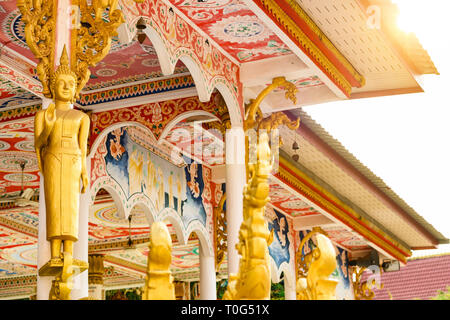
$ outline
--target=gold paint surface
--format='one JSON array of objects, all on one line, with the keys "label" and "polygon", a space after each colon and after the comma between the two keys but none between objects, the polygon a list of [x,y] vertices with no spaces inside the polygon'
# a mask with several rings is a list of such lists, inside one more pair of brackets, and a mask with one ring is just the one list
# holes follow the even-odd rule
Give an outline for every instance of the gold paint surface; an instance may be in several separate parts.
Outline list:
[{"label": "gold paint surface", "polygon": [[173,282],[173,278],[170,271],[172,242],[167,226],[162,222],[154,222],[151,227],[148,259],[147,272],[142,300],[175,300],[175,288]]},{"label": "gold paint surface", "polygon": [[[243,220],[239,233],[239,242],[236,247],[241,257],[237,274],[230,275],[227,289],[223,296],[223,300],[270,300],[271,279],[270,272],[270,260],[268,247],[273,239],[273,233],[269,232],[268,224],[264,217],[265,207],[269,199],[269,188],[268,178],[271,173],[273,165],[273,155],[269,143],[269,132],[277,129],[279,125],[286,125],[291,129],[297,129],[300,120],[292,121],[285,115],[281,113],[276,113],[264,119],[260,107],[262,100],[273,90],[282,86],[286,91],[286,98],[291,99],[295,104],[297,88],[283,77],[273,78],[272,84],[267,87],[247,106],[244,124],[244,129],[247,133],[245,141],[247,183],[244,188],[243,197]],[[249,153],[256,151],[256,161],[249,161]],[[259,139],[248,138],[252,134]]]},{"label": "gold paint surface", "polygon": [[[319,228],[315,228],[302,240],[297,253],[298,277],[296,286],[297,300],[336,300],[335,292],[338,281],[329,279],[330,274],[335,270],[337,266],[335,249],[330,239],[326,236],[324,231]],[[317,246],[309,253],[305,255],[301,255],[303,247],[306,243],[314,234],[316,236]]]}]

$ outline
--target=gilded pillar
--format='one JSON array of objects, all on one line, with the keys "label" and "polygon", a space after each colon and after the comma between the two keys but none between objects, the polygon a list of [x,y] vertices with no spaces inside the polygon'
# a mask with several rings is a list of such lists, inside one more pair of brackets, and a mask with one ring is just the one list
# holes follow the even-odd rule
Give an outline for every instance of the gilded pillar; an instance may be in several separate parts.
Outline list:
[{"label": "gilded pillar", "polygon": [[104,267],[104,255],[100,254],[89,254],[88,260],[89,264],[88,276],[89,286],[89,297],[98,300],[104,300],[104,289],[103,285]]}]

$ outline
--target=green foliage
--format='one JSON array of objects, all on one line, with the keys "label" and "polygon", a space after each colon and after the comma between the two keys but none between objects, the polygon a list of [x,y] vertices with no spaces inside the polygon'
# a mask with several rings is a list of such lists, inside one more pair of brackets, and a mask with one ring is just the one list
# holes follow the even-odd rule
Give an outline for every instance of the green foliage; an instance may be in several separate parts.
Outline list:
[{"label": "green foliage", "polygon": [[[284,283],[283,279],[281,282],[277,283],[272,283],[271,286],[271,300],[285,300]],[[227,279],[223,279],[223,280],[217,282],[216,286],[217,290],[217,299],[221,300],[226,290],[228,283]]]},{"label": "green foliage", "polygon": [[446,291],[439,290],[438,293],[438,295],[430,299],[433,300],[450,300],[450,286],[448,286]]},{"label": "green foliage", "polygon": [[272,283],[271,286],[271,300],[285,300],[284,284],[284,280],[283,280],[278,283]]},{"label": "green foliage", "polygon": [[226,279],[222,279],[216,283],[217,295],[217,299],[220,300],[221,300],[226,290],[228,284],[228,280]]},{"label": "green foliage", "polygon": [[141,289],[137,288],[132,288],[134,289],[127,289],[109,290],[105,292],[105,300],[142,300],[142,294]]}]

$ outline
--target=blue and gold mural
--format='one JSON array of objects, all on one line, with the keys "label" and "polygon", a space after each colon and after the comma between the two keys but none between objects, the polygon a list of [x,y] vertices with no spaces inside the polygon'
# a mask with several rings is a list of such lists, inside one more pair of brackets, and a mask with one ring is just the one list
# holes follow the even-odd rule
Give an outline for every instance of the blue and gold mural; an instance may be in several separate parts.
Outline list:
[{"label": "blue and gold mural", "polygon": [[290,245],[289,234],[289,225],[287,219],[284,215],[273,209],[265,210],[268,220],[269,230],[274,233],[273,240],[269,247],[269,253],[276,265],[279,270],[282,262],[290,263],[291,256],[289,250]]},{"label": "blue and gold mural", "polygon": [[206,223],[206,214],[205,209],[203,203],[203,195],[205,187],[203,179],[203,166],[195,162],[189,163],[188,159],[184,159],[188,164],[185,168],[185,172],[187,184],[186,193],[186,199],[182,203],[182,219],[185,226],[186,226],[192,221],[196,219],[200,220],[204,226]]},{"label": "blue and gold mural", "polygon": [[[336,256],[337,266],[333,273],[330,275],[330,279],[334,279],[338,281],[338,284],[336,288],[336,300],[354,300],[352,286],[350,282],[350,274],[348,266],[348,252],[345,250],[335,245]],[[316,245],[315,243],[314,236],[303,246],[302,254],[307,254],[313,250]],[[300,243],[302,240],[310,231],[300,231],[299,234]]]},{"label": "blue and gold mural", "polygon": [[115,129],[108,134],[105,141],[106,153],[104,157],[106,171],[107,175],[119,185],[127,199],[136,194],[143,194],[152,200],[159,212],[165,208],[172,208],[179,214],[185,227],[195,220],[200,221],[202,225],[206,226],[207,210],[212,210],[212,200],[210,176],[210,170],[197,163],[184,156],[185,166],[177,166],[142,146],[134,136],[132,127]]},{"label": "blue and gold mural", "polygon": [[348,252],[341,248],[335,246],[337,254],[336,258],[337,260],[337,266],[336,270],[332,273],[331,277],[339,281],[339,282],[336,288],[336,295],[337,299],[342,300],[354,300],[353,292],[350,281],[351,274],[350,274],[348,266]]}]

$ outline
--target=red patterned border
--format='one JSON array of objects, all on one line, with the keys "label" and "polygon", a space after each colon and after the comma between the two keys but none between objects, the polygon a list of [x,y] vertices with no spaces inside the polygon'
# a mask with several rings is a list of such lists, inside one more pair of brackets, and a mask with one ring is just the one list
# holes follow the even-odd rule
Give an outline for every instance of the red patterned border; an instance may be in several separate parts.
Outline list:
[{"label": "red patterned border", "polygon": [[158,139],[168,123],[169,123],[178,116],[186,112],[193,111],[206,111],[218,116],[220,115],[221,109],[215,101],[220,95],[217,93],[212,96],[210,101],[203,103],[196,97],[191,97],[146,104],[107,111],[92,114],[91,119],[91,134],[89,140],[89,145],[92,146],[94,142],[103,130],[112,125],[122,122],[134,122],[142,124],[151,130],[156,138]]},{"label": "red patterned border", "polygon": [[206,81],[206,87],[209,93],[212,93],[215,87],[219,84],[225,85],[233,95],[242,115],[244,111],[243,106],[242,86],[239,75],[239,66],[228,58],[217,48],[209,43],[209,40],[198,32],[191,26],[169,6],[161,0],[146,0],[144,3],[138,4],[131,1],[123,2],[121,7],[128,24],[132,25],[135,24],[138,18],[143,17],[146,21],[147,25],[154,28],[164,42],[166,48],[169,52],[171,63],[175,64],[181,57],[186,56],[197,62]]}]

